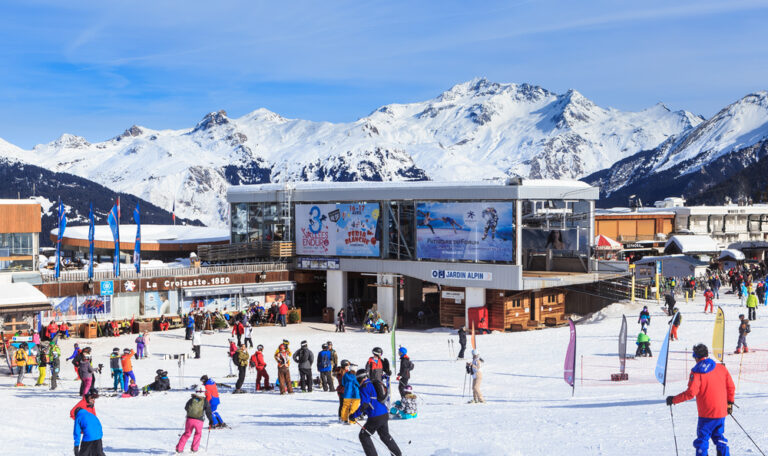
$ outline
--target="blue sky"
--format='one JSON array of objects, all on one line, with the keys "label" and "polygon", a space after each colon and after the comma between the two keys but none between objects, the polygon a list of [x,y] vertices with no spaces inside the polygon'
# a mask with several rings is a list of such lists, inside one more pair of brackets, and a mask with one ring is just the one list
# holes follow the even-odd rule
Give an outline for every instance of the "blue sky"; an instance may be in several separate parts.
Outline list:
[{"label": "blue sky", "polygon": [[118,134],[134,123],[159,129],[191,127],[208,111],[224,109],[236,117],[263,106],[285,116],[337,122],[354,120],[387,103],[421,101],[435,96],[455,84],[481,75],[497,82],[529,82],[560,93],[572,87],[602,106],[635,111],[662,101],[674,109],[686,109],[707,116],[753,90],[768,90],[767,1],[543,1],[337,2],[182,1],[28,1],[2,3],[0,14],[0,137],[25,148],[54,139],[66,131],[97,142]]}]

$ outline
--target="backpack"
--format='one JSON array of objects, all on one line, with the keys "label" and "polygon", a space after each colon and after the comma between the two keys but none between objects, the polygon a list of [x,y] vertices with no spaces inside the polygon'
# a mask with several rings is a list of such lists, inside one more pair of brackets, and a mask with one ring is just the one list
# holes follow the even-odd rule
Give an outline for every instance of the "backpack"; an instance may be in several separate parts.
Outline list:
[{"label": "backpack", "polygon": [[331,359],[330,352],[324,351],[319,355],[319,365],[320,369],[326,369],[330,367],[331,365]]},{"label": "backpack", "polygon": [[205,400],[201,398],[192,398],[187,408],[187,416],[191,418],[201,419],[204,416]]},{"label": "backpack", "polygon": [[15,359],[17,362],[20,361],[24,361],[26,358],[23,349],[18,349],[15,354]]},{"label": "backpack", "polygon": [[376,399],[382,403],[386,402],[388,391],[386,385],[382,382],[378,380],[370,380],[376,392]]}]

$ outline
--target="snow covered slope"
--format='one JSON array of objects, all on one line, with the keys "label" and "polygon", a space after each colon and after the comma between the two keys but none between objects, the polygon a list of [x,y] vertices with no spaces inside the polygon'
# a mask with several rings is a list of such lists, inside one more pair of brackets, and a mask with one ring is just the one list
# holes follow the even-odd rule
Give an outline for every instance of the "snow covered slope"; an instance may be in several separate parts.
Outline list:
[{"label": "snow covered slope", "polygon": [[[717,184],[724,188],[717,193],[718,198],[724,196],[727,188],[736,188],[731,181],[737,174],[761,161],[765,156],[766,143],[768,139],[768,92],[760,91],[746,96],[723,109],[710,119],[692,129],[666,141],[658,147],[619,161],[610,168],[588,176],[585,181],[601,187],[601,191],[607,199],[600,203],[611,204],[625,204],[627,194],[638,194],[648,202],[668,196],[683,195],[693,200]],[[729,195],[734,198],[740,195]],[[647,198],[653,194],[655,198]]]},{"label": "snow covered slope", "polygon": [[284,118],[263,108],[234,120],[223,111],[209,113],[191,130],[155,130],[135,125],[109,141],[90,143],[82,137],[66,134],[49,144],[39,145],[30,151],[0,147],[0,153],[56,171],[64,171],[87,178],[118,191],[134,194],[169,210],[175,198],[177,213],[185,217],[198,218],[211,225],[221,225],[227,214],[224,196],[227,184],[315,180],[338,181],[363,180],[470,180],[515,175],[539,178],[576,178],[604,168],[639,151],[653,149],[661,143],[700,124],[703,120],[685,111],[672,112],[661,103],[640,112],[626,112],[599,107],[574,90],[559,95],[529,84],[498,84],[481,78],[457,85],[433,99],[420,103],[387,105],[354,122],[336,124]]}]

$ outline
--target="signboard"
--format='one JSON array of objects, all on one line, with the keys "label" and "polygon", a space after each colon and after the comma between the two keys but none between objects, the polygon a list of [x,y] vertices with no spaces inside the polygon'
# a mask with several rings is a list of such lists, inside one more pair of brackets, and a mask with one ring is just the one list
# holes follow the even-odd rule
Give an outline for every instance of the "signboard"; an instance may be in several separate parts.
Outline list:
[{"label": "signboard", "polygon": [[100,295],[103,296],[112,296],[114,293],[114,282],[112,281],[101,281],[100,284]]},{"label": "signboard", "polygon": [[340,262],[338,258],[298,258],[298,269],[323,270],[336,270],[340,269]]},{"label": "signboard", "polygon": [[661,274],[662,272],[662,263],[661,261],[657,261],[656,264],[656,274]]},{"label": "signboard", "polygon": [[380,210],[378,203],[354,203],[352,204],[297,204],[295,208],[296,230],[296,251],[297,255],[376,257],[380,256],[380,243],[378,237],[378,225]]},{"label": "signboard", "polygon": [[444,270],[431,270],[431,277],[434,279],[452,279],[461,280],[484,281],[492,281],[492,273],[488,272],[468,271]]},{"label": "signboard", "polygon": [[514,202],[472,202],[466,203],[420,202],[417,205],[417,258],[422,259],[488,261],[513,261],[515,256],[514,239]]},{"label": "signboard", "polygon": [[465,296],[464,292],[452,291],[443,291],[442,293],[442,297],[446,299],[453,299],[456,303],[460,303],[465,297]]},{"label": "signboard", "polygon": [[217,276],[213,276],[182,278],[152,279],[146,279],[142,280],[142,290],[152,291],[157,290],[172,290],[189,287],[209,286],[224,285],[241,282],[241,280],[234,280],[229,276],[225,275]]},{"label": "signboard", "polygon": [[94,316],[111,315],[111,302],[112,296],[80,295],[82,296],[71,296],[59,298],[51,298],[53,309],[50,311],[43,311],[40,315],[43,321],[56,320],[56,321],[67,320],[77,320],[91,318]]}]

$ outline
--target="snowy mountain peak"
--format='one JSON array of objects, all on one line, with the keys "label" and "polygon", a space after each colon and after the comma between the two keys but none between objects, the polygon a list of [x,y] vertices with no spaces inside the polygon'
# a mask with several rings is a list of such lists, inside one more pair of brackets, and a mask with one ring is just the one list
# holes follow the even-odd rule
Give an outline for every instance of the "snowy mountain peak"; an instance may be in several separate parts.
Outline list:
[{"label": "snowy mountain peak", "polygon": [[276,113],[265,108],[259,108],[251,112],[238,119],[238,121],[249,122],[247,121],[260,122],[265,122],[280,123],[285,122],[289,120]]},{"label": "snowy mountain peak", "polygon": [[123,133],[113,139],[117,140],[115,141],[120,141],[124,139],[129,138],[141,136],[144,132],[141,127],[133,124],[130,128],[126,129]]},{"label": "snowy mountain peak", "polygon": [[46,146],[57,149],[84,149],[92,145],[83,137],[66,133],[62,135],[57,139]]},{"label": "snowy mountain peak", "polygon": [[225,110],[219,110],[219,111],[211,112],[204,116],[202,120],[197,124],[193,130],[193,132],[206,131],[211,129],[216,126],[228,124],[230,121]]}]

